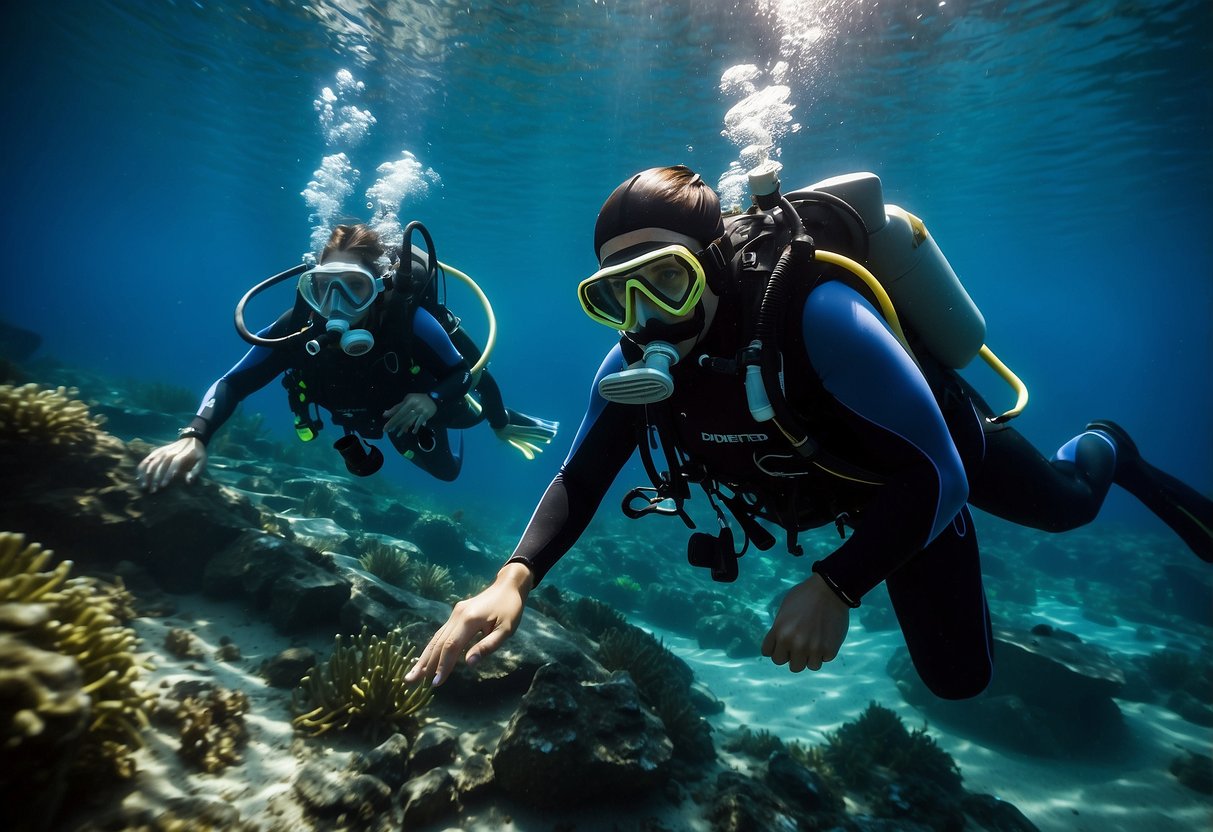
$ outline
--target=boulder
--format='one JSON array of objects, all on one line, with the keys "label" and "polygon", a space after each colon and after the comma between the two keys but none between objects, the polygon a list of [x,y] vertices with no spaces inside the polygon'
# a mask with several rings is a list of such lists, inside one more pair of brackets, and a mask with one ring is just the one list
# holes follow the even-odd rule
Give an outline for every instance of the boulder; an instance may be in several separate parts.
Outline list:
[{"label": "boulder", "polygon": [[569,808],[628,795],[629,801],[663,786],[669,780],[673,746],[660,720],[645,708],[635,685],[627,674],[615,674],[602,681],[587,681],[563,664],[547,664],[539,669],[498,743],[492,761],[497,783],[507,794],[523,803],[538,807]]}]

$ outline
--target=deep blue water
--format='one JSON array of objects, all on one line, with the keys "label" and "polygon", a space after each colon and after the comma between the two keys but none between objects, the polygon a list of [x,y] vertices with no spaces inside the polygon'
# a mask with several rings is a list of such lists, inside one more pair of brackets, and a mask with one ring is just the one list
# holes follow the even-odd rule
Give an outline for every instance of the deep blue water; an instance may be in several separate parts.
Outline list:
[{"label": "deep blue water", "polygon": [[[1048,454],[1095,416],[1119,419],[1153,461],[1213,492],[1213,336],[1213,245],[1213,13],[1207,0],[1163,2],[799,2],[786,30],[769,2],[314,3],[68,2],[6,10],[3,39],[6,293],[2,317],[41,333],[43,354],[120,377],[169,382],[201,392],[245,351],[230,322],[233,304],[253,281],[292,265],[309,246],[309,211],[300,194],[328,152],[312,102],[343,68],[366,86],[359,102],[378,122],[350,158],[363,175],[344,211],[361,219],[376,166],[410,152],[442,178],[426,196],[406,201],[400,218],[423,220],[434,233],[440,257],[477,278],[495,303],[502,331],[493,366],[511,406],[565,423],[556,447],[536,464],[514,459],[485,429],[470,432],[464,477],[445,487],[398,463],[385,476],[460,503],[496,506],[519,530],[575,433],[593,371],[613,338],[581,315],[572,287],[593,268],[592,226],[600,202],[619,181],[640,168],[683,161],[715,182],[739,153],[720,133],[732,98],[718,89],[722,72],[735,64],[791,61],[793,118],[802,127],[778,140],[787,185],[866,168],[882,175],[888,199],[923,217],[988,318],[990,345],[1026,380],[1034,397],[1019,427]],[[289,417],[276,384],[249,402],[288,434]],[[1098,522],[1154,523],[1126,500],[1115,498]],[[482,320],[470,300],[455,303],[474,332]],[[1008,393],[979,371],[973,375],[997,402]],[[812,45],[788,46],[812,22],[818,26]]]}]

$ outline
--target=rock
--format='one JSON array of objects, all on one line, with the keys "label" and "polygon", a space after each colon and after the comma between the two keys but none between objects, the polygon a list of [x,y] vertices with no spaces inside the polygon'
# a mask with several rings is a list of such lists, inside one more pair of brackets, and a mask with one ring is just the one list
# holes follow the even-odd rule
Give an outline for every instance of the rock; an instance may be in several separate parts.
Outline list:
[{"label": "rock", "polygon": [[245,533],[217,554],[206,567],[202,585],[205,593],[222,598],[245,598],[255,608],[269,608],[269,617],[279,631],[288,633],[300,631],[321,624],[338,624],[342,608],[351,594],[348,583],[323,567],[317,553],[309,547],[254,529]]},{"label": "rock", "polygon": [[438,725],[431,725],[421,729],[408,752],[408,770],[417,773],[423,772],[449,764],[455,760],[459,747],[457,735],[449,729]]},{"label": "rock", "polygon": [[403,805],[402,829],[408,829],[431,823],[444,817],[458,813],[459,809],[458,795],[454,776],[447,769],[439,768],[430,771],[405,783],[401,791],[401,801]]},{"label": "rock", "polygon": [[734,613],[702,617],[697,620],[694,629],[699,646],[705,649],[721,649],[731,658],[750,658],[758,654],[766,629],[754,613],[746,611],[743,615]]},{"label": "rock", "polygon": [[409,740],[403,735],[398,733],[393,735],[373,750],[364,754],[356,752],[352,755],[348,769],[354,773],[368,774],[382,781],[392,790],[399,788],[407,779],[407,772],[409,764]]},{"label": "rock", "polygon": [[457,787],[462,802],[470,802],[480,797],[491,789],[495,782],[495,777],[490,759],[485,755],[477,753],[469,756],[463,763],[455,775]]},{"label": "rock", "polygon": [[707,815],[713,832],[753,832],[758,829],[767,832],[796,832],[801,829],[820,828],[815,825],[802,823],[796,812],[761,782],[748,779],[734,772],[726,772],[719,775],[716,782],[715,795]]},{"label": "rock", "polygon": [[539,669],[498,743],[492,760],[497,783],[505,792],[521,802],[538,807],[572,807],[625,795],[632,799],[665,785],[669,777],[673,747],[660,721],[642,705],[638,689],[627,674],[614,674],[604,681],[585,681],[564,664],[547,664]]},{"label": "rock", "polygon": [[451,605],[423,598],[406,590],[375,579],[353,565],[353,559],[337,556],[332,558],[338,575],[350,586],[350,594],[340,613],[340,623],[347,632],[358,632],[365,626],[373,633],[384,634],[396,626],[418,625],[416,633],[410,632],[410,637],[418,644],[426,643],[435,630],[450,617]]},{"label": "rock", "polygon": [[1037,827],[1029,821],[1017,807],[994,796],[986,794],[966,794],[961,800],[961,805],[966,817],[974,822],[965,828],[974,825],[985,832],[1038,832]]},{"label": "rock", "polygon": [[1065,637],[997,627],[994,651],[996,670],[990,687],[978,697],[961,701],[944,701],[930,694],[914,672],[904,648],[897,651],[887,669],[908,701],[925,711],[933,719],[938,718],[971,734],[1022,752],[1047,757],[1080,757],[1112,752],[1129,739],[1123,717],[1114,700],[1125,684],[1125,676],[1104,650]]},{"label": "rock", "polygon": [[305,765],[296,777],[293,787],[297,795],[313,813],[324,816],[344,814],[365,820],[380,812],[387,811],[391,802],[391,791],[386,784],[374,777],[364,774],[337,773],[317,761]]},{"label": "rock", "polygon": [[339,622],[341,611],[350,594],[350,586],[336,576],[310,564],[296,562],[291,570],[280,576],[275,584],[269,611],[270,620],[279,631],[285,633],[300,632],[322,626],[334,626]]},{"label": "rock", "polygon": [[843,810],[843,802],[840,796],[834,793],[822,777],[816,772],[795,761],[786,751],[780,750],[772,754],[768,761],[765,781],[772,790],[790,803],[807,812],[834,812]]},{"label": "rock", "polygon": [[294,689],[310,669],[316,666],[317,660],[315,652],[309,648],[301,647],[293,647],[284,650],[262,664],[260,672],[270,686],[279,688]]},{"label": "rock", "polygon": [[1183,754],[1173,760],[1169,768],[1172,775],[1176,777],[1178,781],[1190,789],[1202,794],[1213,795],[1213,761],[1207,753],[1200,755],[1184,749]]}]

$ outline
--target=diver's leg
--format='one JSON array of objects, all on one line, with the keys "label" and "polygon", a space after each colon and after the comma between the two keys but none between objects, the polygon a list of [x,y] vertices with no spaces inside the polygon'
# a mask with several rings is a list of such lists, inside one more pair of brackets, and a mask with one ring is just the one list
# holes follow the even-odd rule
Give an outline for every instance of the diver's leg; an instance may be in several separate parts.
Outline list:
[{"label": "diver's leg", "polygon": [[1179,480],[1147,463],[1126,431],[1117,424],[1107,420],[1097,420],[1087,426],[1088,431],[1106,437],[1116,449],[1116,465],[1113,481],[1138,499],[1177,533],[1198,556],[1208,562],[1213,562],[1213,501]]},{"label": "diver's leg", "polygon": [[1092,432],[1084,433],[1064,445],[1052,460],[1047,459],[1025,438],[1010,426],[1002,425],[987,431],[985,457],[970,474],[970,503],[985,511],[1018,524],[1052,532],[1068,531],[1091,522],[1098,513],[1113,481],[1116,465],[1115,447],[1106,437]]},{"label": "diver's leg", "polygon": [[504,405],[502,393],[499,386],[488,370],[484,370],[481,374],[475,388],[480,404],[483,409],[485,417],[493,429],[500,429],[510,423],[509,413]]},{"label": "diver's leg", "polygon": [[967,506],[935,540],[886,579],[886,585],[912,660],[921,679],[935,695],[945,699],[966,699],[981,693],[988,685],[993,673],[991,624],[983,586],[976,536]]},{"label": "diver's leg", "polygon": [[406,432],[403,436],[391,435],[391,443],[402,455],[420,468],[436,478],[447,482],[454,481],[461,471],[463,447],[462,434],[457,434],[453,449],[447,429],[426,426],[416,434]]}]

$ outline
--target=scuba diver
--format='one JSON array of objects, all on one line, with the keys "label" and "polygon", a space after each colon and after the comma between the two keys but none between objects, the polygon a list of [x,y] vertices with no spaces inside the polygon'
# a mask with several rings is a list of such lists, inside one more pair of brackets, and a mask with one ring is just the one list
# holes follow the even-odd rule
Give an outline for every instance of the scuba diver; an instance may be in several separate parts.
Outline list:
[{"label": "scuba diver", "polygon": [[[601,269],[578,286],[584,312],[622,335],[597,372],[586,413],[567,459],[542,497],[514,552],[485,591],[459,603],[405,678],[444,681],[462,654],[470,667],[498,648],[519,625],[527,595],[582,534],[618,472],[637,449],[653,486],[634,489],[624,500],[625,515],[676,515],[695,528],[683,505],[695,484],[703,489],[720,525],[720,534],[694,533],[688,546],[688,560],[731,582],[748,545],[769,549],[776,539],[759,520],[783,527],[790,553],[800,555],[799,531],[833,524],[843,541],[783,597],[760,652],[796,673],[836,659],[849,629],[849,614],[878,583],[885,582],[916,670],[937,697],[956,700],[978,695],[992,678],[992,637],[970,504],[1019,524],[1059,533],[1093,520],[1113,482],[1131,492],[1171,527],[1204,561],[1213,561],[1213,501],[1147,463],[1127,433],[1112,421],[1095,421],[1047,460],[1007,423],[1027,402],[1026,388],[983,344],[985,324],[919,219],[885,202],[875,174],[852,174],[781,196],[775,166],[750,172],[754,208],[723,219],[717,194],[689,168],[677,166],[645,170],[622,183],[603,204],[595,229],[595,250]],[[978,353],[1018,391],[1016,409],[998,415],[955,371]],[[745,537],[738,550],[733,528]]]},{"label": "scuba diver", "polygon": [[[282,374],[299,437],[310,442],[323,427],[318,408],[324,408],[345,434],[334,443],[352,474],[368,477],[383,465],[383,452],[364,440],[380,439],[385,431],[396,450],[427,473],[443,481],[454,481],[462,466],[462,436],[449,433],[487,421],[498,437],[532,460],[555,437],[558,424],[505,408],[498,385],[484,367],[495,336],[495,321],[486,298],[468,276],[437,260],[431,236],[421,223],[408,224],[397,260],[381,274],[385,251],[378,234],[366,225],[338,225],[313,268],[302,264],[272,277],[250,290],[236,308],[236,325],[243,338],[254,345],[242,360],[209,388],[193,421],[179,431],[179,440],[154,450],[138,465],[139,483],[153,492],[180,478],[193,483],[206,467],[207,443],[243,399]],[[439,299],[438,284],[446,273],[454,274],[474,289],[490,318],[490,335],[483,354]],[[252,334],[244,324],[244,307],[255,294],[298,275],[296,304],[261,333]],[[425,249],[411,244],[414,231],[424,237]]]}]

